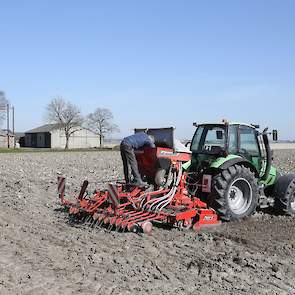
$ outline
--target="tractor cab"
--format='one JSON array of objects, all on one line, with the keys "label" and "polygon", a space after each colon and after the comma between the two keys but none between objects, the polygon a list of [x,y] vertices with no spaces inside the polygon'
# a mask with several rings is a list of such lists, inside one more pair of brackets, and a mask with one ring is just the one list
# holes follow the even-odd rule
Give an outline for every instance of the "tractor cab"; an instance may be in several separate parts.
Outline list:
[{"label": "tractor cab", "polygon": [[[267,130],[261,133],[258,130],[259,126],[240,123],[231,123],[225,122],[221,124],[203,124],[197,125],[197,129],[194,135],[191,143],[192,159],[192,169],[197,170],[206,166],[210,165],[218,159],[223,164],[229,160],[232,162],[241,161],[245,162],[256,174],[265,179],[268,178],[269,171],[271,163],[271,154],[267,134]],[[276,131],[273,131],[273,139],[277,140],[277,135]]]},{"label": "tractor cab", "polygon": [[[257,206],[263,207],[265,203],[268,205],[274,202],[275,189],[274,188],[278,177],[277,170],[272,165],[272,154],[268,138],[269,133],[267,127],[260,133],[258,125],[254,125],[223,121],[222,123],[212,124],[194,124],[197,128],[193,137],[191,144],[192,159],[189,169],[190,181],[189,185],[193,194],[201,195],[203,199],[215,209],[224,220],[230,220],[239,219],[248,216],[254,212]],[[277,141],[277,130],[272,131],[274,141]]]}]

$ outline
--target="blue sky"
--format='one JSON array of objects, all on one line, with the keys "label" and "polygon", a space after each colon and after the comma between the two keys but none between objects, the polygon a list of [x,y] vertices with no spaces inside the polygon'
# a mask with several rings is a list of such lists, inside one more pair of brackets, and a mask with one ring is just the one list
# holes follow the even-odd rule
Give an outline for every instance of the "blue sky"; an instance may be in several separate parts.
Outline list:
[{"label": "blue sky", "polygon": [[190,138],[194,130],[191,122],[219,121],[223,118],[250,123],[255,123],[279,129],[281,138],[295,139],[295,1],[291,0],[196,0],[176,1],[172,0],[120,1],[37,0],[15,1],[0,0],[0,87],[16,107],[16,130],[23,131],[44,124],[44,110],[49,100],[56,96],[61,96],[80,106],[84,115],[99,107],[110,108],[122,132],[117,137],[129,134],[134,127],[176,126],[179,138]]}]

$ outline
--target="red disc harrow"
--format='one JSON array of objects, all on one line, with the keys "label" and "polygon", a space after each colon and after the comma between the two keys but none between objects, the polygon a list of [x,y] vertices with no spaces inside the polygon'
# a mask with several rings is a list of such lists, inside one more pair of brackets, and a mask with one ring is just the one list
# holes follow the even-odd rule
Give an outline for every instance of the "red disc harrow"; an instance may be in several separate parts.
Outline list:
[{"label": "red disc harrow", "polygon": [[[153,225],[160,223],[170,227],[176,227],[183,230],[190,229],[199,230],[202,226],[215,225],[220,223],[214,210],[210,208],[196,196],[192,195],[188,192],[186,181],[187,175],[182,168],[182,164],[189,160],[189,155],[181,153],[174,153],[171,150],[163,148],[158,148],[154,149],[146,149],[137,156],[140,167],[156,167],[154,162],[160,158],[165,158],[171,161],[170,171],[172,176],[169,185],[161,187],[144,189],[121,183],[109,183],[106,190],[96,192],[90,196],[86,193],[88,185],[88,181],[84,181],[79,194],[73,202],[65,198],[65,178],[61,176],[58,177],[58,191],[61,202],[68,211],[72,220],[87,220],[93,225],[97,225],[102,226],[110,230],[150,233],[152,232]],[[150,171],[145,171],[145,176],[155,172],[150,169]]]}]

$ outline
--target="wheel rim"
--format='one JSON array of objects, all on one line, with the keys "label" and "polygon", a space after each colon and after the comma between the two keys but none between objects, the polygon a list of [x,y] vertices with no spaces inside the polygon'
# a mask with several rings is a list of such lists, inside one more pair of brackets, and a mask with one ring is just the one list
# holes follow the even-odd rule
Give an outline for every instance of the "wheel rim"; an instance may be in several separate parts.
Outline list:
[{"label": "wheel rim", "polygon": [[[228,204],[232,212],[237,215],[241,215],[245,213],[249,208],[251,205],[253,197],[253,191],[251,185],[246,179],[242,178],[237,178],[231,185],[229,189],[227,199],[228,197]],[[294,205],[295,207],[295,203],[294,201]]]}]

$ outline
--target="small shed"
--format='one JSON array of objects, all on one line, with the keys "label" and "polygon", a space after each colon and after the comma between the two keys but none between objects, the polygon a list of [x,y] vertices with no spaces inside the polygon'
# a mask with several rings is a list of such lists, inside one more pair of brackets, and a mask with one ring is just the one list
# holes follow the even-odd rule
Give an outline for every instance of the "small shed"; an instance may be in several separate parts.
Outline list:
[{"label": "small shed", "polygon": [[[9,130],[8,135],[6,130],[0,130],[0,147],[3,148],[7,148],[8,146],[13,148],[14,146],[14,139],[15,141],[13,133],[10,131]],[[9,139],[9,146],[8,143],[8,137]]]},{"label": "small shed", "polygon": [[[48,148],[63,149],[66,144],[66,140],[65,133],[62,127],[58,124],[47,124],[25,132],[25,146],[35,148]],[[99,147],[99,136],[95,133],[88,129],[81,126],[82,127],[77,127],[77,131],[71,135],[69,142],[69,149],[82,148],[92,148]]]}]

